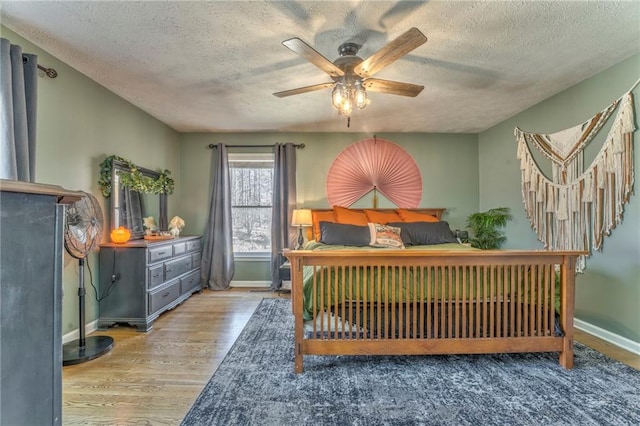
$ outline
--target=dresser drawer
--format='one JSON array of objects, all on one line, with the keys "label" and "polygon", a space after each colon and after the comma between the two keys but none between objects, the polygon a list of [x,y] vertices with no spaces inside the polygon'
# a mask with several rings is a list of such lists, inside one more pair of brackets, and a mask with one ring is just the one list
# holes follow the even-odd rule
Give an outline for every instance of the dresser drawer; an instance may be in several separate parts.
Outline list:
[{"label": "dresser drawer", "polygon": [[173,244],[173,255],[176,256],[186,253],[186,243],[184,242],[180,242],[182,243],[177,243]]},{"label": "dresser drawer", "polygon": [[199,251],[201,246],[201,242],[199,238],[194,240],[188,241],[186,243],[186,251],[188,252]]},{"label": "dresser drawer", "polygon": [[164,278],[164,264],[160,264],[148,268],[148,288],[150,289],[155,287],[161,284],[165,281]]},{"label": "dresser drawer", "polygon": [[200,267],[202,254],[200,253],[202,252],[196,252],[198,253],[194,253],[191,255],[192,263],[192,267],[193,269],[198,268]]},{"label": "dresser drawer", "polygon": [[167,261],[164,264],[164,270],[165,280],[169,281],[191,270],[191,256],[186,256],[181,258],[173,260]]},{"label": "dresser drawer", "polygon": [[148,249],[148,263],[155,263],[162,260],[170,258],[173,256],[173,251],[171,245],[162,245],[164,246],[153,247]]},{"label": "dresser drawer", "polygon": [[181,294],[197,290],[200,290],[200,272],[201,271],[197,270],[190,273],[186,276],[181,279]]},{"label": "dresser drawer", "polygon": [[161,309],[178,298],[180,294],[180,281],[178,280],[173,283],[167,286],[157,290],[149,293],[149,310],[148,314],[151,314]]}]

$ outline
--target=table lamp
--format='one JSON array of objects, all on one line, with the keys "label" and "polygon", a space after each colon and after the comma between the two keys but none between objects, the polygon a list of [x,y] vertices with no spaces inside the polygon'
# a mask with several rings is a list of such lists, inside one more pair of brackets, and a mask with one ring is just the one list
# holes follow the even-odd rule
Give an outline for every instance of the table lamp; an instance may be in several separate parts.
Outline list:
[{"label": "table lamp", "polygon": [[297,244],[295,248],[296,250],[300,250],[304,242],[303,230],[301,229],[304,227],[308,227],[312,226],[312,217],[310,209],[294,209],[292,217],[292,226],[298,226],[298,235]]}]

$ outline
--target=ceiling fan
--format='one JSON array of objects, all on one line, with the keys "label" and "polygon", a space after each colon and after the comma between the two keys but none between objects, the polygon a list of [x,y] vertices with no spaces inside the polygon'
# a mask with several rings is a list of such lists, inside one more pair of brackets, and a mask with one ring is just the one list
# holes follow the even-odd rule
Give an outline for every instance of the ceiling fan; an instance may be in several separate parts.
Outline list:
[{"label": "ceiling fan", "polygon": [[338,49],[339,56],[334,62],[330,61],[298,37],[282,41],[283,45],[313,64],[329,75],[334,81],[273,93],[276,97],[285,97],[310,92],[327,88],[332,88],[332,104],[342,115],[349,117],[354,107],[361,109],[365,108],[368,104],[367,90],[377,92],[411,97],[415,97],[423,90],[424,86],[401,82],[373,78],[373,75],[408,53],[425,43],[428,39],[416,28],[411,28],[366,59],[358,58],[357,53],[361,46],[356,43],[348,42],[341,44]]}]

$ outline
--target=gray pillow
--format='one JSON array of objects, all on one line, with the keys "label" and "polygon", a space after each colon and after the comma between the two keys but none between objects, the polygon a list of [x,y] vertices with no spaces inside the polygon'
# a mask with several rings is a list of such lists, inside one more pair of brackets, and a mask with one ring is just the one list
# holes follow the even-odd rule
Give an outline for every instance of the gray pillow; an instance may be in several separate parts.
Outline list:
[{"label": "gray pillow", "polygon": [[439,221],[437,222],[402,222],[388,223],[388,225],[400,228],[402,241],[406,246],[425,245],[431,245],[458,242],[446,221]]},{"label": "gray pillow", "polygon": [[320,242],[332,245],[357,246],[368,246],[371,240],[369,228],[368,226],[362,226],[346,224],[342,224],[329,222],[320,222]]}]

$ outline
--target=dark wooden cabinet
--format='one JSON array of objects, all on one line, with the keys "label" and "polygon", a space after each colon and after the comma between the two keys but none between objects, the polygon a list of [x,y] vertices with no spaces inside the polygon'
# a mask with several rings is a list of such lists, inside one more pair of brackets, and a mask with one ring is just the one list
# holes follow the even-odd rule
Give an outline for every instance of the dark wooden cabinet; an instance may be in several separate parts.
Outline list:
[{"label": "dark wooden cabinet", "polygon": [[98,328],[104,329],[117,323],[125,323],[137,327],[139,331],[150,331],[153,322],[159,315],[183,302],[195,292],[201,291],[200,275],[201,237],[192,236],[154,242],[143,240],[136,240],[123,244],[101,244],[99,258],[100,295]]},{"label": "dark wooden cabinet", "polygon": [[11,181],[0,180],[0,355],[0,424],[5,425],[60,425],[62,420],[62,293],[63,237],[64,206],[59,203],[71,203],[80,199],[81,194],[65,190],[59,187]]}]

